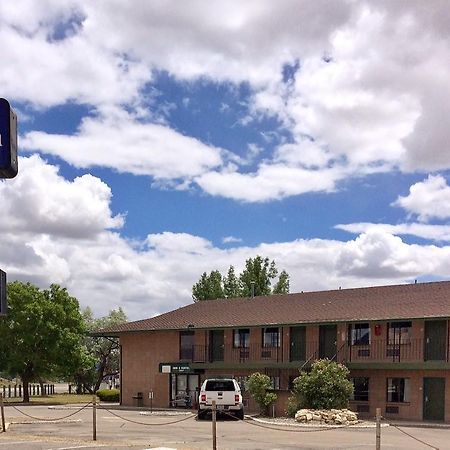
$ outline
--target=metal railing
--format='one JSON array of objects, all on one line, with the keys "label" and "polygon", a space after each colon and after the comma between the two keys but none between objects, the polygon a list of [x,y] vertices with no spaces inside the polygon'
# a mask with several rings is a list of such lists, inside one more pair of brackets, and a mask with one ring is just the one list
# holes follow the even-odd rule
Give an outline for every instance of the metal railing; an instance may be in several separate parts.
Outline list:
[{"label": "metal railing", "polygon": [[180,356],[180,360],[198,363],[214,363],[218,362],[231,363],[282,363],[297,362],[310,365],[313,361],[327,357],[340,363],[353,362],[381,362],[385,363],[438,361],[449,362],[449,350],[446,340],[432,341],[423,338],[418,339],[406,338],[394,341],[386,339],[374,339],[369,344],[350,344],[346,342],[338,348],[332,349],[328,348],[328,354],[322,350],[318,341],[308,341],[300,345],[281,346],[267,347],[257,344],[251,344],[245,347],[233,347],[229,346],[213,347],[206,345],[195,345],[188,349],[184,349]]}]

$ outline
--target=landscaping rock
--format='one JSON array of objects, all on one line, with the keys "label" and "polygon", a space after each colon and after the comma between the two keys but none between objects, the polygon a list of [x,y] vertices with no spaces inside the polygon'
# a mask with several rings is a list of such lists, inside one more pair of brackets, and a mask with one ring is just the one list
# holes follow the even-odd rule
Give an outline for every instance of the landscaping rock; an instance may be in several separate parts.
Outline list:
[{"label": "landscaping rock", "polygon": [[295,415],[295,421],[302,423],[321,423],[341,425],[352,425],[358,423],[358,419],[356,413],[347,409],[337,410],[338,409],[326,410],[300,409]]}]

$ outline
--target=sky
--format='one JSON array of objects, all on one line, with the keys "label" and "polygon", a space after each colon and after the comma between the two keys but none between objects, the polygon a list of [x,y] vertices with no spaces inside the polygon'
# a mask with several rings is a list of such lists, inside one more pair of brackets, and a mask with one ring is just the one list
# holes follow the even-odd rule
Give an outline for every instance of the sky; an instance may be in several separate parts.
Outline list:
[{"label": "sky", "polygon": [[188,1],[164,0],[66,0],[20,0],[0,3],[0,96],[9,100],[19,120],[19,176],[0,182],[0,266],[8,275],[8,280],[28,281],[44,288],[57,282],[99,317],[121,306],[131,320],[153,316],[192,303],[192,286],[204,271],[218,270],[225,273],[231,264],[240,272],[246,259],[258,255],[272,259],[290,274],[291,292],[419,282],[450,279],[450,9],[446,0],[349,1],[307,0]]}]

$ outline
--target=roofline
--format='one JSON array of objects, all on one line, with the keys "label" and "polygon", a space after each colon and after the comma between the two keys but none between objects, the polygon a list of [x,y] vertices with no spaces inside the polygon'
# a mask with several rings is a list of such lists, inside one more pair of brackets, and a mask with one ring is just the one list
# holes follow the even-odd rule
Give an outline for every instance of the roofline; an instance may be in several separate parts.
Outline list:
[{"label": "roofline", "polygon": [[431,316],[409,317],[372,318],[350,319],[342,319],[323,321],[307,321],[291,323],[270,323],[247,325],[248,324],[241,325],[207,326],[182,327],[174,328],[156,328],[129,330],[117,331],[102,331],[89,333],[89,335],[96,337],[120,337],[121,335],[137,333],[174,331],[201,330],[237,329],[248,328],[256,328],[276,326],[281,327],[289,327],[313,325],[349,323],[374,322],[384,322],[404,320],[424,320],[424,321],[436,319],[449,320],[450,316],[446,315],[447,316]]}]

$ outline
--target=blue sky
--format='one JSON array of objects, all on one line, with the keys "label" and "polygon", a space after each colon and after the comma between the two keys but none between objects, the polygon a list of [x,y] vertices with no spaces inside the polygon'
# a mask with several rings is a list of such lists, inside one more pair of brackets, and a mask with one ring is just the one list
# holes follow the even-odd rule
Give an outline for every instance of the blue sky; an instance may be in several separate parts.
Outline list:
[{"label": "blue sky", "polygon": [[214,2],[188,1],[189,9],[178,2],[125,2],[47,1],[45,9],[29,0],[0,5],[1,56],[8,63],[0,72],[0,96],[7,98],[19,115],[19,177],[0,183],[0,198],[5,213],[0,217],[0,266],[14,279],[34,282],[44,288],[54,281],[62,285],[99,316],[120,305],[132,319],[148,317],[191,302],[191,287],[203,271],[225,270],[233,263],[239,272],[247,257],[266,255],[291,274],[291,291],[328,289],[444,279],[450,278],[450,132],[447,124],[450,111],[449,93],[450,29],[445,2],[385,2],[345,1],[329,2],[285,1]]}]

